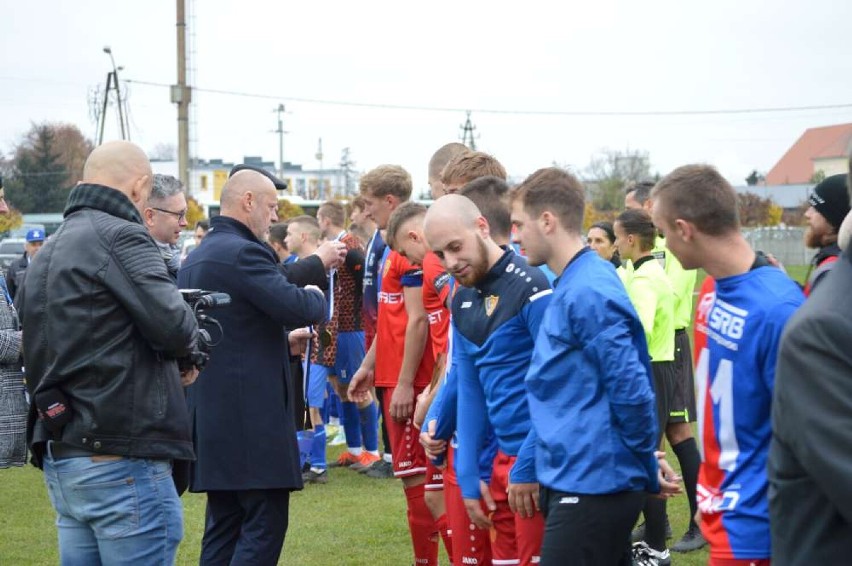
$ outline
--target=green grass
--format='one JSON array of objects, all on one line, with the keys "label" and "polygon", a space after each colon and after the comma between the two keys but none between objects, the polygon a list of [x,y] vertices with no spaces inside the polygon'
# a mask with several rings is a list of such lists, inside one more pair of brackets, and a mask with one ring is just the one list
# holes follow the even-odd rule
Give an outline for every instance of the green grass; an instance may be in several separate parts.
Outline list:
[{"label": "green grass", "polygon": [[[397,566],[411,564],[410,542],[405,515],[405,501],[399,480],[374,480],[346,469],[332,469],[329,483],[325,485],[309,485],[304,491],[292,494],[290,510],[290,524],[280,564],[312,566],[341,565]],[[41,472],[29,466],[0,471],[0,507],[3,511],[0,515],[0,564],[23,565],[46,565],[58,563],[55,516],[48,499]],[[188,493],[183,496],[185,534],[179,549],[176,565],[197,565],[204,525],[205,495]],[[688,508],[684,496],[669,501],[669,514],[676,539],[682,534],[688,521]],[[706,550],[686,555],[673,555],[673,563],[680,565],[704,565],[707,560]],[[329,449],[329,457],[334,459],[341,449]],[[442,550],[441,564],[449,564]],[[670,456],[670,461],[676,466],[676,460]]]}]

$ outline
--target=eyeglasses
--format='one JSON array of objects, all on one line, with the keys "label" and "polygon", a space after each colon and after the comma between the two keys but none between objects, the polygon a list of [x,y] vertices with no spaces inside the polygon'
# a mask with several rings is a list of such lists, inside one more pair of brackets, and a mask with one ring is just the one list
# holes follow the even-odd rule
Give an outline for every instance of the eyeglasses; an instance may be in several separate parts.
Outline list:
[{"label": "eyeglasses", "polygon": [[187,210],[177,212],[155,207],[151,207],[152,209],[160,212],[169,214],[175,216],[179,222],[186,219]]}]

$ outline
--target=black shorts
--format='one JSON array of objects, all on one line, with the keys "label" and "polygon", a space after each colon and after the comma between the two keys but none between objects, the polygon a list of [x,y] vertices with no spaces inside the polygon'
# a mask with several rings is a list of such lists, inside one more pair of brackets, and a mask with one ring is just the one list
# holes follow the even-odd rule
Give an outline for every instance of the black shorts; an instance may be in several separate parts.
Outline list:
[{"label": "black shorts", "polygon": [[653,375],[653,379],[660,439],[662,439],[670,417],[675,384],[675,364],[672,360],[663,362],[652,362],[651,365]]},{"label": "black shorts", "polygon": [[671,401],[668,423],[688,423],[696,421],[696,400],[692,356],[689,338],[685,329],[675,331],[675,378],[673,395]]},{"label": "black shorts", "polygon": [[627,566],[632,563],[630,552],[630,533],[647,498],[645,492],[624,492],[601,495],[590,495],[559,492],[542,487],[540,499],[541,508],[546,518],[545,529],[541,551],[541,566],[553,566],[569,564]]}]

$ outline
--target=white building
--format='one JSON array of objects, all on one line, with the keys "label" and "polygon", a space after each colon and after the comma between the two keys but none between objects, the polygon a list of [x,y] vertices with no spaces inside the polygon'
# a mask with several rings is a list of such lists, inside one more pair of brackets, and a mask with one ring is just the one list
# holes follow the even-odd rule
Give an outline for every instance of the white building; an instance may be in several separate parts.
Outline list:
[{"label": "white building", "polygon": [[[357,190],[358,174],[353,171],[349,172],[349,192],[347,193],[347,172],[342,169],[303,169],[301,165],[285,162],[283,174],[279,175],[275,162],[265,161],[259,156],[246,156],[241,163],[265,169],[287,182],[288,190],[279,192],[279,198],[288,200],[295,204],[301,204],[305,201],[322,201],[334,198],[352,197]],[[237,164],[217,159],[195,161],[190,171],[188,194],[194,197],[209,215],[210,207],[218,207],[222,188],[228,177],[229,172]],[[178,166],[176,161],[152,161],[153,172],[178,177]]]}]

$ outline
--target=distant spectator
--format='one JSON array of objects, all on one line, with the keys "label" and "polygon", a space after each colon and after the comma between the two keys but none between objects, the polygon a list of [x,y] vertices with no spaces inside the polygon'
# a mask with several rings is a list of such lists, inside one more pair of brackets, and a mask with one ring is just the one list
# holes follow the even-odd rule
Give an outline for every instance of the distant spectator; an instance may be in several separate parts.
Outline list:
[{"label": "distant spectator", "polygon": [[810,205],[804,215],[808,225],[804,238],[806,246],[818,250],[811,262],[805,284],[804,292],[808,296],[821,278],[833,267],[841,252],[838,243],[838,232],[843,221],[850,209],[847,191],[845,174],[838,174],[826,178],[814,187],[808,201]]},{"label": "distant spectator", "polygon": [[6,284],[9,294],[13,299],[17,296],[17,291],[23,284],[26,273],[26,268],[41,248],[45,239],[45,232],[41,229],[31,229],[26,234],[25,252],[20,259],[9,266],[6,275]]},{"label": "distant spectator", "polygon": [[209,220],[203,219],[196,222],[194,235],[196,246],[200,245],[201,242],[204,238],[209,230]]}]

